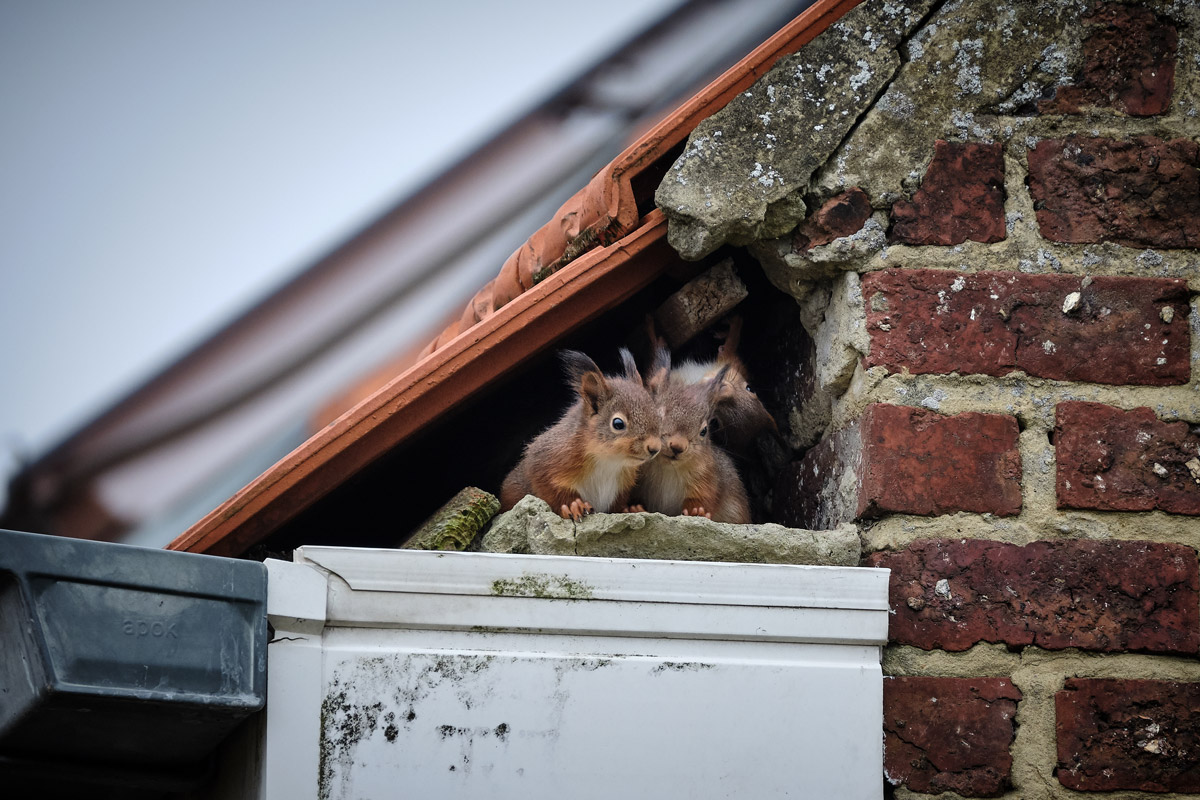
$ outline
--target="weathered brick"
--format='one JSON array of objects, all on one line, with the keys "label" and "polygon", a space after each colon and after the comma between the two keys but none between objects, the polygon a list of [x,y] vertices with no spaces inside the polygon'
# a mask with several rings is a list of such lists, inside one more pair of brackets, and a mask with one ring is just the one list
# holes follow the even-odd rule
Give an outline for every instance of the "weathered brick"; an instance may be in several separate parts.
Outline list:
[{"label": "weathered brick", "polygon": [[937,539],[918,540],[902,550],[873,553],[865,559],[865,566],[890,568],[891,641],[925,649],[964,650],[980,642],[1059,649],[1076,648],[1108,652],[1139,651],[1195,655],[1200,647],[1200,580],[1195,550],[1182,545],[1132,541],[1065,540],[1036,542],[1022,546],[986,540]]},{"label": "weathered brick", "polygon": [[936,515],[965,511],[1008,516],[1021,512],[1021,467],[1017,444],[1019,432],[1015,418],[1004,415],[969,413],[947,416],[919,408],[881,404],[869,405],[860,419],[843,430],[829,433],[799,461],[782,470],[775,487],[775,516],[786,526],[825,530],[846,521],[896,513]]},{"label": "weathered brick", "polygon": [[897,677],[884,679],[885,776],[894,785],[904,784],[912,791],[931,793],[952,791],[964,796],[985,797],[999,794],[1009,787],[1012,758],[1009,750],[1014,737],[1014,715],[1022,693],[1006,678],[963,678]]},{"label": "weathered brick", "polygon": [[1152,680],[1070,678],[1055,698],[1057,737],[1057,777],[1068,788],[1087,791],[1131,790],[1191,793],[1200,792],[1200,684]]},{"label": "weathered brick", "polygon": [[933,156],[919,188],[910,201],[898,201],[893,205],[891,239],[899,243],[917,245],[955,245],[969,240],[986,243],[1004,240],[1006,233],[1004,210],[1004,162],[1000,143],[952,143],[937,139]]},{"label": "weathered brick", "polygon": [[1189,290],[1185,281],[1177,279],[1030,275],[1014,272],[985,272],[966,274],[948,270],[894,269],[868,273],[862,280],[871,347],[863,366],[883,366],[892,372],[931,373],[978,373],[998,376],[1021,370],[1038,377],[1109,384],[1169,385],[1186,383],[1190,378]]},{"label": "weathered brick", "polygon": [[1054,97],[1040,102],[1037,107],[1044,113],[1078,113],[1087,108],[1111,108],[1136,116],[1149,116],[1164,113],[1169,107],[1173,91],[1178,36],[1174,26],[1143,7],[1114,3],[1103,4],[1082,20],[1089,31],[1080,49],[1083,56],[1082,71],[1072,84],[1059,88]]},{"label": "weathered brick", "polygon": [[872,212],[869,198],[863,190],[856,187],[841,193],[829,199],[799,225],[793,235],[793,249],[798,252],[806,252],[813,247],[828,244],[836,239],[854,234],[859,231],[870,217]]},{"label": "weathered brick", "polygon": [[1062,402],[1056,408],[1055,444],[1057,468],[1057,502],[1059,507],[1116,511],[1147,511],[1156,509],[1177,514],[1200,515],[1200,431],[1193,431],[1187,422],[1166,422],[1158,419],[1152,409],[1144,407],[1127,411],[1103,404],[1086,402]]},{"label": "weathered brick", "polygon": [[1200,246],[1200,147],[1190,139],[1165,140],[1147,135],[1124,140],[1071,136],[1065,139],[1044,139],[1028,152],[1029,175],[1027,179],[1042,236],[1053,241],[1074,243],[1111,242],[1134,247],[1188,248]]},{"label": "weathered brick", "polygon": [[915,407],[873,404],[862,415],[861,487],[856,517],[876,517],[886,513],[936,515],[966,511],[1008,516],[1021,512],[1021,466],[1017,445],[1019,432],[1017,422],[1012,416],[971,412],[950,416]]}]

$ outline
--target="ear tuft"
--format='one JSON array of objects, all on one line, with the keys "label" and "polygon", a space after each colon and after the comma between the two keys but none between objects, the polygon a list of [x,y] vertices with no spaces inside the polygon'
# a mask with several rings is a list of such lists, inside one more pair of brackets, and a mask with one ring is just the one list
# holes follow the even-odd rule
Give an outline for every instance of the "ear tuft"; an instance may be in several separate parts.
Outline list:
[{"label": "ear tuft", "polygon": [[589,414],[595,414],[609,393],[609,387],[599,368],[591,358],[581,352],[572,350],[563,350],[560,355],[568,376],[568,381],[579,393]]},{"label": "ear tuft", "polygon": [[623,366],[625,377],[630,380],[640,384],[643,382],[632,354],[628,348],[621,347],[619,351],[619,355]]},{"label": "ear tuft", "polygon": [[709,382],[706,393],[707,401],[710,407],[713,408],[724,400],[732,399],[733,395],[733,388],[726,382],[726,378],[730,370],[730,365],[724,365]]},{"label": "ear tuft", "polygon": [[655,348],[652,362],[646,383],[646,387],[654,394],[660,393],[667,385],[671,368],[671,357],[670,352],[664,344]]}]

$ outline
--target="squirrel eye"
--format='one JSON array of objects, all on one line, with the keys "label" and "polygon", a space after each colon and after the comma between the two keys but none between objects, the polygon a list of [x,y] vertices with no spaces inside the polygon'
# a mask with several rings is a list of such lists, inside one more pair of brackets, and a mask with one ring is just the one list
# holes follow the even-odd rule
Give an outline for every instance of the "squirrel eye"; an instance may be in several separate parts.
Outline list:
[{"label": "squirrel eye", "polygon": [[708,425],[703,425],[700,431],[700,437],[702,438],[706,437],[708,430]]},{"label": "squirrel eye", "polygon": [[626,422],[621,416],[614,416],[611,421],[611,426],[614,431],[623,431],[626,427]]},{"label": "squirrel eye", "polygon": [[749,393],[754,394],[754,391],[749,383],[747,383],[744,388],[745,391]]}]

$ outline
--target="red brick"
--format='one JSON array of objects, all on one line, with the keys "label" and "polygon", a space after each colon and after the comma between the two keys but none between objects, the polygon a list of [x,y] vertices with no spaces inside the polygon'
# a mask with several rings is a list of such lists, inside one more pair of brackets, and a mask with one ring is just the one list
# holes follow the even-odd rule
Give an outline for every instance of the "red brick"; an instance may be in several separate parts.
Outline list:
[{"label": "red brick", "polygon": [[856,517],[877,517],[887,513],[938,515],[962,511],[990,513],[1000,516],[1015,515],[1021,511],[1021,465],[1018,449],[1018,424],[1012,416],[969,412],[948,417],[920,408],[873,403],[863,414],[861,422],[862,454]]},{"label": "red brick", "polygon": [[1080,48],[1084,61],[1081,73],[1071,85],[1060,88],[1052,99],[1040,102],[1037,107],[1044,113],[1079,113],[1087,108],[1110,108],[1137,116],[1162,115],[1169,107],[1173,91],[1178,36],[1175,27],[1146,8],[1108,2],[1082,20],[1089,31]]},{"label": "red brick", "polygon": [[979,797],[995,796],[1009,787],[1012,758],[1009,750],[1014,737],[1016,705],[1023,695],[1007,678],[961,678],[897,677],[884,679],[885,776],[894,785],[905,784],[911,791],[930,793],[952,791],[964,796]]},{"label": "red brick", "polygon": [[1037,542],[1020,546],[993,540],[918,540],[902,550],[873,553],[865,559],[865,566],[890,568],[891,642],[924,648],[963,651],[980,642],[1059,649],[1074,648],[1107,652],[1136,651],[1195,655],[1200,648],[1200,580],[1195,550],[1182,545],[1131,541],[1066,540]]},{"label": "red brick", "polygon": [[1142,791],[1193,793],[1200,792],[1200,683],[1184,683],[1155,680],[1092,679],[1070,678],[1056,695],[1057,777],[1065,788],[1088,791],[1138,790]]},{"label": "red brick", "polygon": [[1127,411],[1103,404],[1084,402],[1063,402],[1056,407],[1055,445],[1057,468],[1057,507],[1117,511],[1147,511],[1157,509],[1171,513],[1200,515],[1200,433],[1193,432],[1187,422],[1166,422],[1158,419],[1152,409],[1144,407]]},{"label": "red brick", "polygon": [[868,406],[859,420],[839,431],[829,433],[801,459],[782,469],[774,487],[775,520],[788,526],[817,530],[832,528],[847,521],[896,513],[935,515],[966,511],[1009,516],[1021,512],[1021,466],[1017,448],[1018,428],[1014,417],[975,413],[946,416],[915,407],[875,404]]},{"label": "red brick", "polygon": [[1004,240],[1006,233],[1004,210],[1004,163],[1001,144],[955,143],[937,139],[933,157],[922,180],[921,186],[910,201],[899,201],[893,205],[891,239],[897,243],[917,245],[955,245],[969,240],[986,243]]},{"label": "red brick", "polygon": [[1055,241],[1073,243],[1113,242],[1134,247],[1187,248],[1200,247],[1200,147],[1190,139],[1165,140],[1147,135],[1124,140],[1072,136],[1065,139],[1044,139],[1028,152],[1029,175],[1027,179],[1042,237]]},{"label": "red brick", "polygon": [[856,187],[832,197],[798,226],[793,236],[793,249],[798,252],[806,252],[813,247],[828,244],[836,239],[854,234],[859,231],[870,217],[872,210],[868,196],[862,189]]},{"label": "red brick", "polygon": [[946,270],[895,269],[868,273],[862,280],[871,350],[864,360],[865,367],[882,366],[893,372],[930,373],[976,373],[999,376],[1020,370],[1037,377],[1109,384],[1169,385],[1187,383],[1190,378],[1189,290],[1185,281],[1177,279],[1032,275],[1013,272],[960,273]]}]

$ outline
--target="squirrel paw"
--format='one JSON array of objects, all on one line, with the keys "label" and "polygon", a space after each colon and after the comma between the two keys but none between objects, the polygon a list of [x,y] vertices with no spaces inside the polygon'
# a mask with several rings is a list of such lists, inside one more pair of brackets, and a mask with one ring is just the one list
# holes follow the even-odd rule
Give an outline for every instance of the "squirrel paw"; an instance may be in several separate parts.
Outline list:
[{"label": "squirrel paw", "polygon": [[624,513],[643,513],[647,510],[642,505],[638,504],[630,505],[624,508]]},{"label": "squirrel paw", "polygon": [[711,519],[711,512],[706,511],[703,506],[695,506],[689,509],[685,507],[682,511],[682,515],[686,516],[703,517]]},{"label": "squirrel paw", "polygon": [[572,519],[578,522],[584,516],[593,512],[593,506],[580,498],[577,498],[568,505],[562,505],[560,509],[561,516],[565,519]]}]

